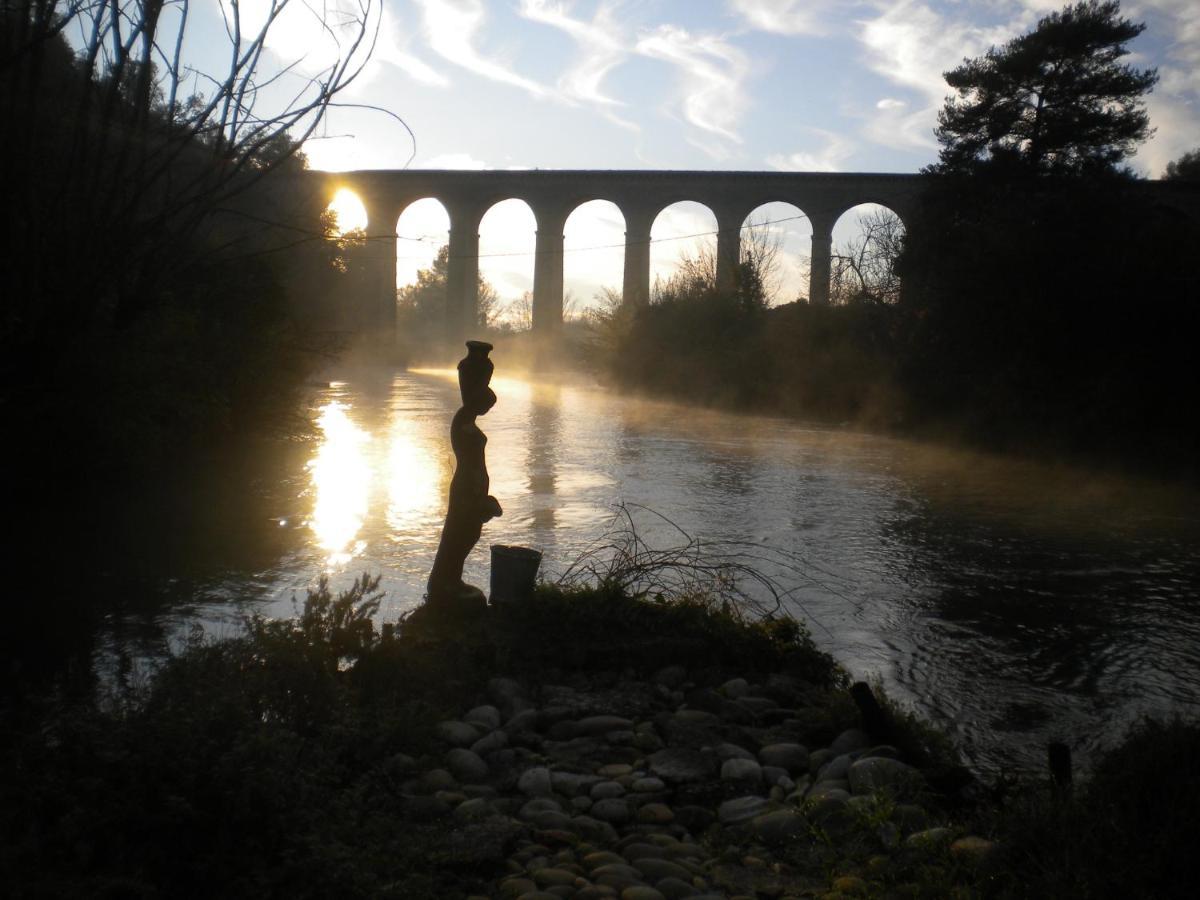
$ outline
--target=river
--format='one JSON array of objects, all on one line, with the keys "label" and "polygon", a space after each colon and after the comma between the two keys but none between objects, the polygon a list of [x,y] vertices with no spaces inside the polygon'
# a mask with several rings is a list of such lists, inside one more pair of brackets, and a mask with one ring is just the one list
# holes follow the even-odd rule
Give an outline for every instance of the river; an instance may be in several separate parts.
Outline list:
[{"label": "river", "polygon": [[[504,358],[496,353],[498,406],[483,420],[493,492],[504,507],[468,561],[467,580],[487,588],[487,544],[520,544],[544,551],[544,573],[560,572],[610,527],[617,503],[629,504],[644,538],[666,546],[681,539],[666,519],[697,540],[759,546],[795,565],[775,572],[789,590],[788,607],[856,677],[878,675],[892,695],[938,722],[960,743],[969,764],[984,772],[1040,769],[1047,740],[1065,739],[1083,761],[1116,741],[1141,714],[1200,713],[1200,511],[1194,493],[842,429],[624,398],[589,386],[544,384],[503,377]],[[438,537],[453,462],[447,431],[458,393],[452,372],[367,368],[345,370],[312,392],[309,410],[320,439],[291,442],[266,460],[219,474],[203,488],[187,524],[157,539],[135,569],[114,563],[105,574],[128,600],[106,616],[96,657],[102,668],[117,658],[153,659],[197,624],[215,635],[235,633],[244,614],[285,615],[322,572],[340,587],[362,572],[381,575],[387,594],[379,615],[389,621],[420,602]]]}]

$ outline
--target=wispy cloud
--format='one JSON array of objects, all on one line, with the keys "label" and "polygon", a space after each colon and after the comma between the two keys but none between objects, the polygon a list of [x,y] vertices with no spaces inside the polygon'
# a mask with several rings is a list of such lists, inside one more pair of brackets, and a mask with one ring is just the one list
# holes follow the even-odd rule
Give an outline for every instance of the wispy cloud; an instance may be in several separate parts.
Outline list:
[{"label": "wispy cloud", "polygon": [[449,86],[450,82],[448,78],[410,52],[406,43],[401,38],[402,28],[388,8],[384,7],[382,13],[383,17],[373,57],[376,61],[388,63],[397,67],[414,79],[424,84],[439,87]]},{"label": "wispy cloud", "polygon": [[749,71],[749,64],[743,52],[716,35],[695,34],[674,25],[662,25],[639,38],[636,48],[640,54],[667,62],[677,67],[681,76],[682,109],[685,120],[697,128],[736,143],[742,142],[735,129],[741,113],[747,104],[742,85]]},{"label": "wispy cloud", "polygon": [[785,154],[774,154],[768,157],[766,163],[773,169],[781,171],[843,171],[843,165],[853,154],[856,148],[854,143],[844,136],[822,129],[811,129],[823,144],[815,151],[806,150]]},{"label": "wispy cloud", "polygon": [[613,109],[625,105],[604,91],[603,82],[611,71],[631,56],[628,38],[614,16],[615,4],[601,3],[591,20],[572,17],[567,4],[548,0],[522,0],[520,11],[526,19],[561,30],[574,40],[579,50],[579,60],[559,79],[559,88],[566,98],[598,106],[609,120],[623,127],[638,130],[635,124],[617,115]]},{"label": "wispy cloud", "polygon": [[818,35],[828,33],[836,22],[845,18],[845,7],[856,5],[845,0],[730,0],[730,5],[752,28],[784,35]]},{"label": "wispy cloud", "polygon": [[519,74],[497,61],[484,56],[475,48],[475,37],[486,17],[484,6],[480,0],[416,0],[422,7],[426,35],[432,48],[445,59],[483,77],[520,88],[536,97],[548,97],[554,94],[549,88]]},{"label": "wispy cloud", "polygon": [[882,98],[873,108],[859,113],[866,120],[862,134],[875,143],[899,149],[928,149],[936,146],[933,137],[937,111],[950,91],[944,79],[944,72],[958,65],[964,57],[973,57],[1019,33],[1030,12],[1025,9],[1014,10],[1014,20],[999,26],[985,26],[944,15],[925,3],[903,0],[883,7],[878,16],[858,22],[858,39],[864,52],[864,61],[869,68],[894,84],[915,92],[921,98],[915,106],[894,97]]}]

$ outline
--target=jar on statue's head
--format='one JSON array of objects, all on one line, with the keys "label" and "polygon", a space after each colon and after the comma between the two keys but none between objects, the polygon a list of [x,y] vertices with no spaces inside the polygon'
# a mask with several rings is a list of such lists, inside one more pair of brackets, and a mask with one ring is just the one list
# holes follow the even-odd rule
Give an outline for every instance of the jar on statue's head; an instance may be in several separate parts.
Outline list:
[{"label": "jar on statue's head", "polygon": [[494,364],[488,355],[493,348],[492,344],[486,342],[472,340],[465,342],[469,352],[458,364],[458,379],[463,406],[470,409],[478,409],[482,407],[485,413],[495,402],[495,394],[490,390],[489,385],[494,369]]}]

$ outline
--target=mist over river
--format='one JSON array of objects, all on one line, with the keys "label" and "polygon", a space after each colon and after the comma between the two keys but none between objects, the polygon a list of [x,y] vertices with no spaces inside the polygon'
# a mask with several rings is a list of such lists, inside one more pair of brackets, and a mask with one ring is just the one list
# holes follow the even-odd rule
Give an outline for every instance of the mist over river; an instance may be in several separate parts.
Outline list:
[{"label": "mist over river", "polygon": [[[492,491],[504,508],[468,561],[467,580],[486,588],[489,543],[521,544],[544,551],[543,572],[559,572],[610,525],[617,501],[637,504],[666,516],[694,538],[755,542],[793,557],[804,576],[786,575],[792,612],[809,625],[815,640],[859,677],[879,674],[891,692],[949,730],[977,769],[1041,769],[1046,740],[1065,739],[1081,759],[1114,742],[1140,714],[1200,713],[1200,508],[1193,493],[850,431],[630,399],[585,386],[538,384],[505,377],[504,353],[496,353],[498,406],[478,423],[487,434]],[[110,592],[127,598],[105,617],[96,658],[103,669],[121,656],[153,659],[197,622],[214,634],[234,633],[243,614],[291,615],[292,603],[324,571],[340,587],[363,572],[382,575],[382,618],[391,621],[420,602],[441,527],[453,464],[447,428],[458,398],[453,372],[348,367],[310,397],[319,441],[295,440],[204,485],[171,532],[149,540],[139,559],[110,557],[103,573]],[[648,513],[637,524],[651,544],[678,543],[678,534]]]}]

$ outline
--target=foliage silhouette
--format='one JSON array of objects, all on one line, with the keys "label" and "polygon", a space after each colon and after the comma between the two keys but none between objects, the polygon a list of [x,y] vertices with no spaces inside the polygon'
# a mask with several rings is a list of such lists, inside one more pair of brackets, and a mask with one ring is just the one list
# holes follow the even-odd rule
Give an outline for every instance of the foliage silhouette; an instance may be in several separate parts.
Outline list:
[{"label": "foliage silhouette", "polygon": [[986,167],[1024,173],[1053,174],[1112,172],[1152,133],[1143,98],[1159,79],[1155,70],[1140,70],[1118,61],[1129,53],[1125,45],[1146,28],[1122,17],[1116,0],[1086,0],[1040,19],[1035,29],[944,74],[954,92],[938,115],[939,162],[931,171],[962,174]]},{"label": "foliage silhouette", "polygon": [[[447,285],[449,270],[449,245],[442,244],[429,268],[418,270],[414,283],[399,288],[396,292],[397,316],[397,330],[408,345],[410,354],[417,352],[418,348],[439,345],[444,337],[447,305]],[[475,322],[478,327],[488,329],[495,324],[499,298],[494,287],[479,275]]]},{"label": "foliage silhouette", "polygon": [[1200,181],[1200,147],[1184,154],[1178,159],[1168,163],[1163,177],[1168,180],[1179,181]]}]

